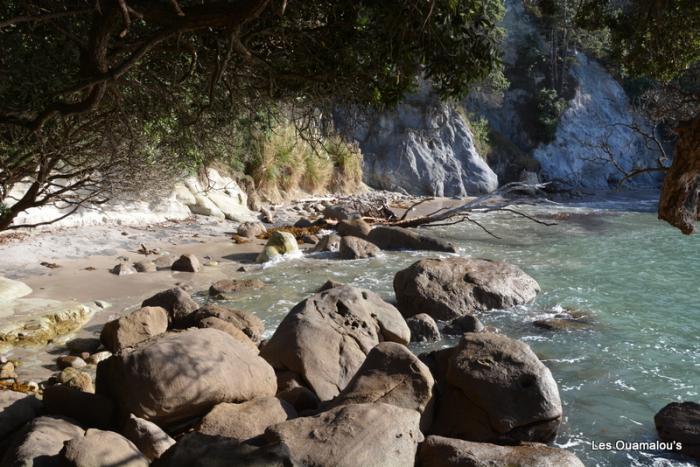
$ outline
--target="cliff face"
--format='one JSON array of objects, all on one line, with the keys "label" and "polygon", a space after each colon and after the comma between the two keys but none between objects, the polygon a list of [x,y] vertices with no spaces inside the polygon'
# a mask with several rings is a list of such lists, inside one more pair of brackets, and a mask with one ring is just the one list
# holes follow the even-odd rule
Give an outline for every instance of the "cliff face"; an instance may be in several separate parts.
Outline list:
[{"label": "cliff face", "polygon": [[475,148],[473,137],[466,122],[455,108],[445,103],[440,103],[428,87],[424,86],[419,92],[407,98],[394,111],[366,117],[363,122],[350,127],[348,117],[342,113],[336,114],[336,126],[357,141],[363,154],[363,171],[365,183],[375,188],[399,191],[420,195],[445,196],[463,196],[487,193],[496,189],[498,185],[498,178]]}]

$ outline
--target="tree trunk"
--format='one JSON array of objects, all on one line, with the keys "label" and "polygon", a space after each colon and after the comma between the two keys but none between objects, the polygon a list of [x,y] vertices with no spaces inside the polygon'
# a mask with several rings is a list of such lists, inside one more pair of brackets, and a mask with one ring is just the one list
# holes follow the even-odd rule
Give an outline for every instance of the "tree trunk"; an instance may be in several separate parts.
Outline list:
[{"label": "tree trunk", "polygon": [[676,129],[679,136],[673,161],[668,173],[665,179],[660,199],[658,217],[681,230],[685,234],[692,234],[696,229],[696,222],[700,216],[700,207],[698,203],[700,192],[700,115],[696,115],[689,123]]}]

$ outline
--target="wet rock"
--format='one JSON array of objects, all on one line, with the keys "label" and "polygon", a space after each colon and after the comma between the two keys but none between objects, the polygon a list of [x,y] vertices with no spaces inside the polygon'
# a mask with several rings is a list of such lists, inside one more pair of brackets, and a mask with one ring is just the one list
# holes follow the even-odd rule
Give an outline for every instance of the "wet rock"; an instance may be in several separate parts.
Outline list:
[{"label": "wet rock", "polygon": [[226,333],[235,339],[248,347],[256,353],[258,353],[258,347],[245,333],[233,324],[229,322],[214,316],[210,316],[197,321],[197,327],[202,328],[210,328],[219,330]]},{"label": "wet rock", "polygon": [[298,418],[272,426],[265,432],[265,438],[272,443],[284,446],[293,459],[304,465],[347,467],[353,466],[402,467],[414,464],[418,443],[424,440],[419,428],[419,412],[382,403],[348,404],[334,408],[315,416]]},{"label": "wet rock", "polygon": [[237,230],[237,234],[243,237],[250,238],[254,238],[264,234],[268,231],[263,224],[259,222],[245,222],[240,224]]},{"label": "wet rock", "polygon": [[442,329],[444,334],[455,335],[460,335],[469,332],[481,332],[485,330],[484,326],[476,316],[467,313],[466,315],[456,318],[448,322],[446,326]]},{"label": "wet rock", "polygon": [[274,397],[268,397],[254,399],[240,404],[226,403],[218,404],[203,418],[196,431],[209,435],[227,437],[239,442],[243,442],[262,435],[268,427],[296,417],[296,410],[287,402]]},{"label": "wet rock", "polygon": [[270,236],[263,250],[256,259],[256,263],[264,263],[269,261],[278,256],[293,253],[299,251],[298,244],[294,236],[290,232],[274,231]]},{"label": "wet rock", "polygon": [[4,390],[0,392],[0,440],[1,440],[37,416],[42,408],[42,403],[35,396],[19,392],[8,390]]},{"label": "wet rock", "polygon": [[329,279],[318,289],[316,291],[317,293],[337,287],[341,287],[346,285],[342,283],[331,279]]},{"label": "wet rock", "polygon": [[59,383],[70,388],[90,393],[94,393],[94,387],[92,379],[89,373],[88,373],[69,367],[61,371],[57,378]]},{"label": "wet rock", "polygon": [[346,236],[341,238],[339,253],[340,258],[345,259],[360,259],[374,257],[378,256],[380,253],[380,249],[375,245],[358,237]]},{"label": "wet rock", "polygon": [[5,453],[0,465],[7,466],[28,466],[39,467],[60,466],[63,460],[60,453],[64,446],[64,441],[83,436],[84,430],[71,420],[59,417],[47,416],[35,418],[28,427],[15,438]]},{"label": "wet rock", "polygon": [[700,460],[700,404],[693,402],[687,401],[685,402],[674,402],[669,404],[664,407],[655,415],[654,420],[657,432],[661,440],[669,442],[678,442],[682,444],[682,453]]},{"label": "wet rock", "polygon": [[0,344],[8,344],[12,346],[33,345],[44,345],[52,341],[57,337],[71,333],[77,330],[94,314],[92,309],[79,303],[70,301],[63,302],[54,300],[42,299],[21,298],[1,303],[0,309]]},{"label": "wet rock", "polygon": [[179,287],[175,287],[158,293],[142,302],[141,307],[162,307],[168,312],[170,323],[177,327],[181,325],[187,325],[190,315],[200,307],[186,291]]},{"label": "wet rock", "polygon": [[548,319],[537,320],[533,322],[533,326],[543,329],[554,331],[572,331],[590,329],[591,327],[591,323],[579,320],[568,318],[546,318]]},{"label": "wet rock", "polygon": [[153,423],[135,416],[131,413],[122,430],[123,436],[133,443],[143,455],[152,461],[157,459],[173,445],[175,444],[175,440],[171,437],[157,425]]},{"label": "wet rock", "polygon": [[109,322],[105,324],[99,337],[105,348],[114,353],[133,346],[147,340],[152,337],[159,335],[167,331],[168,323],[168,313],[163,307],[144,307],[120,318]]},{"label": "wet rock", "polygon": [[270,224],[274,223],[275,219],[275,217],[274,212],[270,209],[264,207],[260,209],[261,216],[261,220],[266,223]]},{"label": "wet rock", "polygon": [[354,218],[352,219],[345,220],[338,222],[336,229],[338,234],[342,237],[349,236],[357,237],[362,239],[366,239],[372,228],[368,223],[361,218]]},{"label": "wet rock", "polygon": [[123,467],[148,467],[149,461],[137,448],[133,443],[119,434],[111,431],[106,431],[92,428],[87,430],[84,436],[74,438],[66,442],[62,454],[67,466],[76,467],[116,466]]},{"label": "wet rock", "polygon": [[114,420],[115,410],[113,402],[109,399],[101,395],[82,391],[62,385],[48,386],[44,391],[43,398],[44,407],[47,413],[51,415],[67,417],[76,421],[88,427],[108,428],[112,426]]},{"label": "wet rock", "polygon": [[438,382],[438,393],[434,423],[431,429],[432,434],[480,442],[510,443],[522,441],[549,442],[555,437],[561,420],[562,408],[557,385],[548,369],[525,343],[501,335],[489,333],[466,333],[456,347],[434,352],[432,370]]},{"label": "wet rock", "polygon": [[76,338],[71,340],[66,343],[66,347],[72,352],[78,354],[85,352],[94,353],[100,347],[101,343],[98,338]]},{"label": "wet rock", "polygon": [[179,467],[183,466],[200,467],[302,467],[302,465],[292,460],[287,451],[281,446],[259,448],[248,444],[241,444],[234,440],[218,436],[211,436],[196,432],[192,432],[184,436],[161,457],[153,466],[158,467]]},{"label": "wet rock", "polygon": [[129,275],[137,273],[137,270],[128,263],[123,262],[114,266],[110,271],[113,275],[114,274],[118,276],[122,276]]},{"label": "wet rock", "polygon": [[373,292],[348,286],[330,288],[314,295],[296,305],[282,321],[272,337],[261,349],[261,355],[278,370],[289,370],[301,376],[321,400],[329,400],[338,394],[347,384],[360,366],[371,349],[381,341],[389,341],[407,344],[410,339],[410,332],[399,312]]},{"label": "wet rock", "polygon": [[452,244],[446,241],[426,235],[422,235],[411,229],[398,227],[378,226],[373,228],[367,237],[367,240],[373,243],[383,250],[422,250],[448,252],[454,253],[456,250]]},{"label": "wet rock", "polygon": [[264,330],[264,322],[250,311],[238,310],[211,303],[199,309],[192,315],[192,321],[196,324],[205,319],[210,317],[214,317],[230,323],[239,329],[255,343],[259,343],[262,337]]},{"label": "wet rock", "polygon": [[583,463],[572,453],[562,449],[549,447],[543,444],[533,443],[526,443],[515,446],[502,446],[486,443],[479,443],[437,436],[429,436],[420,446],[417,461],[417,465],[421,467],[475,467],[498,466],[521,467],[584,467]]},{"label": "wet rock", "polygon": [[276,380],[274,372],[270,365],[248,348],[225,333],[214,329],[189,329],[178,333],[170,333],[153,338],[130,352],[116,354],[98,366],[96,385],[97,392],[115,400],[122,414],[130,413],[163,426],[205,413],[220,402],[243,402],[257,397],[274,396],[276,392]]},{"label": "wet rock", "polygon": [[393,284],[399,307],[404,316],[412,316],[419,313],[426,313],[439,320],[448,320],[480,310],[500,309],[531,302],[540,290],[536,281],[516,266],[503,262],[480,259],[454,257],[442,259],[423,259],[396,273]]},{"label": "wet rock", "polygon": [[312,252],[335,252],[339,251],[341,241],[341,237],[335,233],[331,233],[322,237],[312,250]]},{"label": "wet rock", "polygon": [[432,420],[432,411],[434,379],[428,367],[422,362],[404,345],[391,342],[382,342],[373,348],[352,379],[339,395],[330,402],[330,406],[335,406],[371,402],[380,402],[404,408],[415,410],[422,415],[421,427],[427,430]]},{"label": "wet rock", "polygon": [[437,324],[433,318],[429,315],[424,313],[420,313],[406,320],[407,325],[411,331],[411,342],[433,342],[440,339],[440,332]]},{"label": "wet rock", "polygon": [[258,279],[250,279],[232,280],[225,279],[216,282],[209,287],[209,297],[219,300],[230,300],[237,297],[240,292],[259,289],[264,287],[265,283]]},{"label": "wet rock", "polygon": [[186,254],[181,256],[171,265],[171,270],[176,271],[195,273],[199,272],[201,269],[201,265],[198,259],[195,255],[191,254]]},{"label": "wet rock", "polygon": [[315,245],[319,242],[319,238],[315,235],[309,234],[307,234],[302,236],[302,242],[306,244]]},{"label": "wet rock", "polygon": [[142,273],[146,273],[157,272],[158,268],[155,262],[151,261],[141,261],[134,263],[134,268],[137,272]]},{"label": "wet rock", "polygon": [[87,364],[81,357],[75,356],[59,356],[56,361],[58,368],[62,370],[69,367],[74,368],[81,368],[87,366]]}]

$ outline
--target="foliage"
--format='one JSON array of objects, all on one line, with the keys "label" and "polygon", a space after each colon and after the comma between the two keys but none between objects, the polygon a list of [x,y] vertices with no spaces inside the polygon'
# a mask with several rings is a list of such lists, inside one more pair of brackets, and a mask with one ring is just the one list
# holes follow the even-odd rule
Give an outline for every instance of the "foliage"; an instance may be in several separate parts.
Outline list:
[{"label": "foliage", "polygon": [[[51,191],[50,173],[69,168],[63,158],[70,154],[74,162],[89,163],[75,172],[78,179],[89,175],[92,181],[82,187],[103,202],[124,182],[143,172],[139,168],[162,167],[165,174],[193,169],[219,157],[241,166],[247,162],[237,157],[253,143],[249,136],[270,131],[269,116],[279,109],[318,109],[321,116],[335,105],[384,107],[396,104],[405,93],[415,89],[418,77],[428,78],[442,97],[466,95],[470,83],[485,77],[499,65],[498,46],[503,34],[496,26],[504,11],[501,0],[422,0],[281,2],[268,0],[241,0],[234,2],[207,0],[102,0],[93,3],[80,0],[8,0],[0,4],[0,143],[2,161],[0,201],[9,205],[8,190],[20,180],[33,179],[37,193]],[[7,227],[19,210],[55,200],[27,192],[22,203],[14,203],[0,221],[0,230]],[[73,202],[92,202],[91,196]],[[323,177],[321,170],[310,178]],[[94,156],[102,160],[93,165]],[[140,182],[136,186],[154,185]]]},{"label": "foliage", "polygon": [[545,140],[551,140],[554,138],[557,126],[560,116],[566,107],[566,100],[559,97],[557,93],[554,89],[542,88],[537,95],[537,122],[541,138]]}]

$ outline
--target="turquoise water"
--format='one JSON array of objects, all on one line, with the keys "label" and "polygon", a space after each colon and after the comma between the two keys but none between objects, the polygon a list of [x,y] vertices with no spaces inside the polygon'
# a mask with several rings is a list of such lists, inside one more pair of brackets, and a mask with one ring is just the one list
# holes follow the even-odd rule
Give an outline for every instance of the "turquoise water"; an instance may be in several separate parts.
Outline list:
[{"label": "turquoise water", "polygon": [[[686,458],[658,452],[593,451],[591,442],[656,440],[652,416],[669,401],[700,400],[700,280],[700,236],[687,237],[657,220],[653,212],[633,212],[628,209],[651,211],[652,202],[606,202],[531,209],[527,212],[559,218],[557,226],[543,226],[509,215],[481,217],[482,222],[501,237],[500,241],[488,236],[474,226],[463,224],[432,231],[457,244],[461,255],[505,260],[516,264],[537,279],[543,290],[533,305],[512,310],[498,310],[480,314],[481,319],[509,336],[526,341],[549,367],[558,383],[566,415],[555,444],[575,451],[587,466],[672,466],[695,465]],[[389,300],[393,300],[392,282],[394,273],[421,257],[436,256],[430,253],[390,253],[373,260],[339,261],[320,255],[286,261],[249,276],[258,276],[270,284],[258,293],[241,298],[235,304],[256,312],[267,321],[269,335],[289,309],[329,278],[374,290]],[[532,326],[533,321],[556,313],[562,306],[590,313],[595,323],[590,330],[563,332],[544,331]],[[452,344],[445,340],[437,346]]]}]

